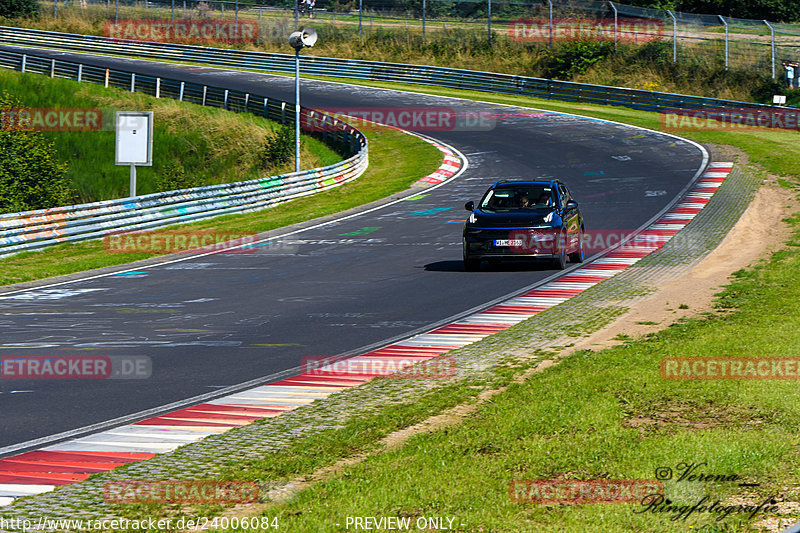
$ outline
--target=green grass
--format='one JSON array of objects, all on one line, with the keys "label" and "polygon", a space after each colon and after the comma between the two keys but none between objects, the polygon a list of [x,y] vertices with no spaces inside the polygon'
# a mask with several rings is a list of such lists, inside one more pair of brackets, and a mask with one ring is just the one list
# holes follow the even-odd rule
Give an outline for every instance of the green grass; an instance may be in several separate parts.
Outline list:
[{"label": "green grass", "polygon": [[[170,167],[181,166],[190,180],[190,187],[240,181],[294,170],[294,160],[266,168],[261,168],[259,158],[268,139],[274,136],[279,124],[250,114],[240,114],[168,99],[160,99],[140,94],[62,79],[52,79],[39,74],[24,74],[3,70],[0,74],[0,90],[13,95],[26,107],[100,108],[104,116],[104,126],[102,131],[45,131],[43,135],[54,142],[59,160],[68,162],[68,175],[79,196],[78,201],[87,202],[124,197],[129,195],[129,168],[114,165],[114,114],[116,110],[152,110],[154,114],[154,162],[152,167],[140,167],[137,171],[137,194],[145,194],[162,190],[158,180]],[[318,139],[303,136],[302,168],[315,168],[340,161],[342,157]]]},{"label": "green grass", "polygon": [[[442,160],[441,152],[431,145],[412,136],[398,132],[373,129],[366,132],[370,145],[370,166],[363,176],[352,182],[331,190],[276,206],[272,208],[249,214],[225,216],[178,227],[184,228],[249,233],[257,233],[331,214],[383,198],[408,187],[411,183],[436,169]],[[100,240],[80,243],[57,245],[38,252],[26,252],[0,260],[0,286],[121,264],[153,256],[140,254],[109,254]]]}]

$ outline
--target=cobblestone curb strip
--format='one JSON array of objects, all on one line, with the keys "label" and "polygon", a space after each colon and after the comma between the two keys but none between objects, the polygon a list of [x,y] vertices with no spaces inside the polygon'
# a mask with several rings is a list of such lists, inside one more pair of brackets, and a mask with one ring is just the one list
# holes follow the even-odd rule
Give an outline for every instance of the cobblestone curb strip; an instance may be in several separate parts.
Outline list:
[{"label": "cobblestone curb strip", "polygon": [[[389,404],[405,403],[452,380],[371,380],[382,372],[362,376],[334,377],[304,374],[127,426],[0,461],[0,476],[21,476],[15,484],[0,480],[0,496],[7,498],[49,490],[56,485],[65,485],[52,492],[26,498],[0,510],[0,516],[18,518],[46,516],[72,518],[106,516],[114,511],[103,502],[103,485],[110,480],[207,479],[221,475],[230,465],[277,453],[295,438],[339,427],[355,417],[365,416]],[[649,293],[655,285],[688,269],[717,245],[745,209],[760,180],[727,163],[715,163],[708,170],[682,200],[646,230],[648,246],[626,245],[546,285],[453,323],[353,358],[362,361],[383,361],[414,358],[423,361],[448,352],[458,361],[454,380],[491,379],[497,366],[521,357],[512,347],[522,345],[531,350],[556,346],[612,321],[629,304]],[[69,484],[87,477],[94,463],[94,473],[114,467],[108,463],[132,463],[146,455],[152,459],[100,474],[80,483]],[[53,474],[61,464],[61,480],[44,486],[42,479]],[[688,247],[685,239],[673,239],[679,231],[696,237]]]}]

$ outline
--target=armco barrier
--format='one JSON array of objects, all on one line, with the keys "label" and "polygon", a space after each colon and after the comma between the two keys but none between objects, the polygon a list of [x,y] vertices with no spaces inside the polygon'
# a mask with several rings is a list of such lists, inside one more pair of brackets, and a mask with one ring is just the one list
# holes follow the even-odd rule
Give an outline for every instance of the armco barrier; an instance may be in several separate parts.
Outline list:
[{"label": "armco barrier", "polygon": [[[248,212],[335,187],[358,177],[366,170],[368,163],[368,145],[364,134],[340,120],[322,114],[322,121],[328,125],[322,134],[330,141],[346,145],[352,156],[342,162],[321,168],[240,182],[158,193],[129,198],[26,212],[0,215],[0,257],[57,243],[98,238],[115,231],[141,230],[194,221],[224,214]],[[156,78],[115,70],[0,50],[0,67],[90,82],[237,111],[253,113],[288,124],[294,124],[293,104],[227,89],[162,78]],[[300,112],[310,117],[320,112],[304,108]]]},{"label": "armco barrier", "polygon": [[[642,110],[718,108],[728,109],[753,108],[768,110],[775,106],[693,96],[623,88],[592,85],[505,74],[419,65],[411,65],[309,56],[301,57],[303,72],[307,74],[379,81],[393,81],[537,97],[542,98],[620,106]],[[61,51],[91,52],[239,68],[281,72],[294,72],[294,57],[290,55],[167,43],[128,41],[95,36],[79,35],[0,26],[0,43],[19,46],[48,48]]]}]

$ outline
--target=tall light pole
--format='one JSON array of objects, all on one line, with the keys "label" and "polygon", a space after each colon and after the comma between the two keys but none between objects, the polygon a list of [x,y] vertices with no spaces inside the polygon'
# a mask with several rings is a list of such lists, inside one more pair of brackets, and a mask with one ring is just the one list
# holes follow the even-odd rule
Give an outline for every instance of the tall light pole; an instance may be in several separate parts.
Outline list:
[{"label": "tall light pole", "polygon": [[313,28],[307,27],[294,32],[290,35],[289,44],[295,49],[296,55],[295,82],[295,99],[296,103],[295,108],[295,172],[300,172],[300,113],[301,108],[300,103],[300,58],[299,54],[300,50],[306,47],[312,47],[316,42],[318,38],[316,31]]}]

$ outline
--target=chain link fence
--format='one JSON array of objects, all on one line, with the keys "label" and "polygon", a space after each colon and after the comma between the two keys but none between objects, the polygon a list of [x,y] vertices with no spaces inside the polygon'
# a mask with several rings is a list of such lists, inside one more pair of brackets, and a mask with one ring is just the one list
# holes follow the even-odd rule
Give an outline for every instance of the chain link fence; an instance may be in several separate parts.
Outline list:
[{"label": "chain link fence", "polygon": [[[756,71],[785,81],[789,63],[800,63],[800,25],[637,7],[609,1],[563,0],[547,0],[533,2],[498,0],[270,0],[266,3],[255,3],[239,0],[60,0],[43,4],[43,10],[54,17],[77,16],[90,10],[109,20],[226,20],[257,23],[259,41],[283,42],[288,31],[312,21],[318,28],[328,25],[362,35],[377,31],[419,34],[433,42],[442,32],[455,31],[471,32],[485,40],[506,38],[519,44],[550,47],[567,41],[604,41],[618,46],[624,43],[639,44],[656,41],[671,49],[673,62],[700,61],[725,68]],[[316,2],[311,13],[302,6],[308,1]],[[795,68],[792,83],[795,88],[800,68]]]}]

